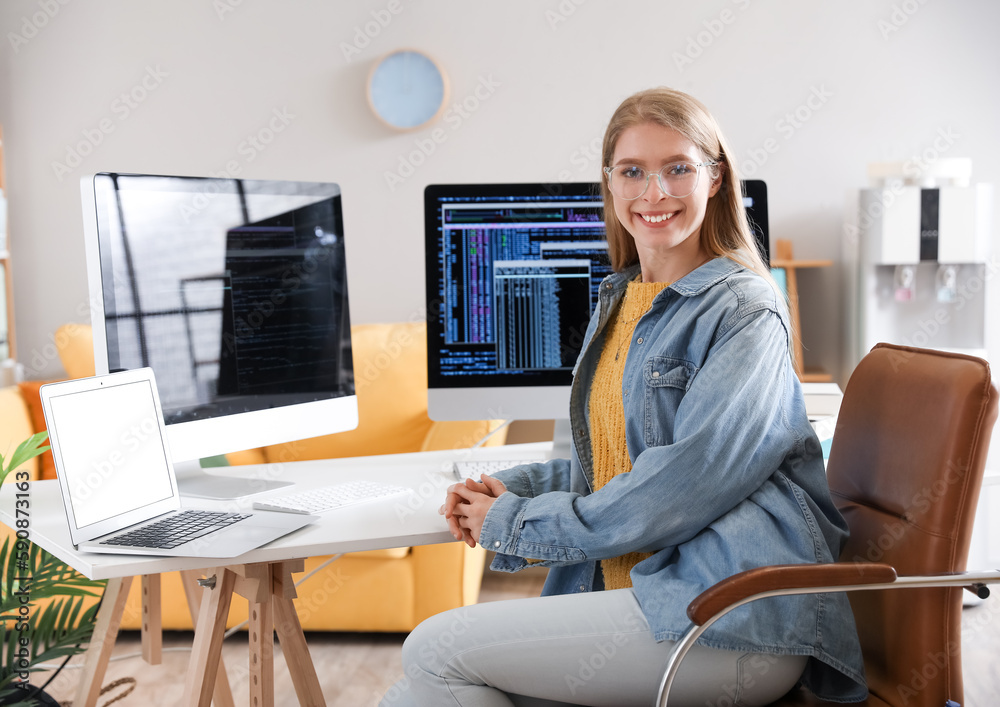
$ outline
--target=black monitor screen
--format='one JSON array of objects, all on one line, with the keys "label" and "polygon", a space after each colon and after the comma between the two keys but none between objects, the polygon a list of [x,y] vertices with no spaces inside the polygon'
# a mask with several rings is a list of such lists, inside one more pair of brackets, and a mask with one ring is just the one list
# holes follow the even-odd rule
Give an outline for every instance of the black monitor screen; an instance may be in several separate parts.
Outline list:
[{"label": "black monitor screen", "polygon": [[150,366],[156,374],[165,420],[172,423],[346,396],[354,393],[340,191],[337,184],[173,177],[103,173],[94,177],[108,363],[110,371]]},{"label": "black monitor screen", "polygon": [[[603,278],[611,273],[598,183],[535,183],[527,184],[431,185],[425,189],[425,247],[428,314],[428,383],[430,388],[471,388],[499,386],[563,386],[571,383],[571,375]],[[764,181],[754,180],[743,182],[744,203],[763,258],[768,259],[767,193]]]},{"label": "black monitor screen", "polygon": [[596,183],[561,183],[557,184],[431,185],[425,191],[429,387],[527,386],[568,385],[586,328],[597,300],[599,282],[610,273],[601,200]]},{"label": "black monitor screen", "polygon": [[747,214],[750,226],[756,239],[757,245],[765,264],[769,263],[770,257],[768,203],[766,183],[761,180],[744,180],[742,183],[743,201]]}]

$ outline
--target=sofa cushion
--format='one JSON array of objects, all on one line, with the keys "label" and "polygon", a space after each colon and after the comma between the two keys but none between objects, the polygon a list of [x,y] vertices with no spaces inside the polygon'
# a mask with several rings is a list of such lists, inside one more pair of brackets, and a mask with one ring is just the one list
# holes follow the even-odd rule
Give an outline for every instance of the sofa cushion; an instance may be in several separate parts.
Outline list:
[{"label": "sofa cushion", "polygon": [[95,368],[92,329],[90,325],[69,323],[57,328],[55,335],[55,342],[60,360],[69,378],[74,379],[95,376]]}]

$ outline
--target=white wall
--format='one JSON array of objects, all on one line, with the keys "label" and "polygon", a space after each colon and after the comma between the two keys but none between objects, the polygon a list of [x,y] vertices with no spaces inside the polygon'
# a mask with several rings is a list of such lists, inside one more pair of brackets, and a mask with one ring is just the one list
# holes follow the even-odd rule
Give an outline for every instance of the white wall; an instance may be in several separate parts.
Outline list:
[{"label": "white wall", "polygon": [[[332,180],[343,184],[354,322],[404,320],[418,316],[423,299],[422,190],[427,183],[599,178],[596,145],[610,114],[622,98],[640,88],[663,84],[689,91],[712,108],[741,159],[769,185],[772,237],[792,239],[799,257],[840,259],[845,192],[865,184],[868,162],[907,159],[931,147],[942,132],[952,135],[945,157],[972,156],[976,181],[1000,182],[1000,98],[995,75],[1000,63],[1000,5],[989,0],[854,0],[836,3],[759,0],[600,2],[596,0],[515,0],[491,4],[452,0],[403,1],[398,15],[387,12],[398,0],[366,0],[362,2],[231,0],[4,0],[0,9],[9,79],[0,88],[0,117],[5,129],[20,357],[35,378],[59,375],[50,337],[60,323],[86,320],[87,302],[78,185],[81,174],[103,170],[206,176],[235,161],[245,177]],[[394,190],[385,180],[431,131],[395,135],[369,114],[363,90],[372,60],[401,46],[422,48],[437,57],[450,74],[454,102],[469,98],[484,80],[496,88],[467,118],[441,123],[448,137]],[[807,361],[839,371],[842,295],[836,268],[801,276]],[[293,116],[265,149],[255,153],[240,144],[267,126],[276,110]],[[58,169],[73,148],[103,126],[112,128],[77,166]],[[129,109],[118,96],[141,88],[144,78],[148,89],[142,102]],[[342,47],[358,36],[369,42],[347,60]],[[392,19],[368,39],[373,13]],[[995,331],[990,349],[1000,351]]]}]

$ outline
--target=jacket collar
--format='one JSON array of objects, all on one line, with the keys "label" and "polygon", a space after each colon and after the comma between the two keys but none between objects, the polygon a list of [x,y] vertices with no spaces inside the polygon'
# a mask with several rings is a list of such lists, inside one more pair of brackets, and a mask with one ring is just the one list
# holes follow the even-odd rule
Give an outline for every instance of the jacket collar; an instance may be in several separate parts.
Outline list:
[{"label": "jacket collar", "polygon": [[[691,297],[700,295],[713,286],[739,270],[744,269],[741,265],[729,258],[722,256],[709,261],[686,275],[668,287],[682,296]],[[640,266],[635,264],[620,272],[608,276],[604,281],[605,288],[616,294],[625,288],[630,281],[640,272]]]}]

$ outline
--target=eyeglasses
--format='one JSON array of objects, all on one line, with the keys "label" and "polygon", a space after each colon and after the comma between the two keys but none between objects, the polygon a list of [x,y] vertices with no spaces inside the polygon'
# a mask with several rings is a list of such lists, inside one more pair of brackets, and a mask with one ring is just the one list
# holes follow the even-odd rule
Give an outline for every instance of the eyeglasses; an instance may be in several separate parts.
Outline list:
[{"label": "eyeglasses", "polygon": [[650,172],[640,167],[632,165],[621,165],[614,167],[605,167],[604,171],[607,176],[610,190],[615,196],[625,200],[635,200],[642,196],[648,189],[650,177],[656,176],[660,188],[666,195],[683,199],[693,193],[698,185],[701,167],[714,166],[718,164],[715,160],[704,162],[676,162],[667,164],[657,172]]}]

